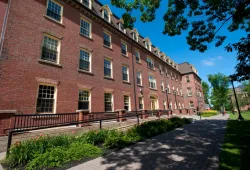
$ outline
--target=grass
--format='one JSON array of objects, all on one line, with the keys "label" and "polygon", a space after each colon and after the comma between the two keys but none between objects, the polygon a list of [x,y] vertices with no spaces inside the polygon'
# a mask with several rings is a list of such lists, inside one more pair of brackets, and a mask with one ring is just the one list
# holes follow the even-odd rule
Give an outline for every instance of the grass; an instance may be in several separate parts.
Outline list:
[{"label": "grass", "polygon": [[157,135],[171,130],[177,127],[180,127],[191,122],[190,119],[174,117],[167,120],[165,119],[161,119],[153,121],[145,122],[139,125],[136,125],[124,132],[116,130],[109,130],[91,131],[87,133],[75,136],[76,135],[46,136],[42,135],[38,137],[31,140],[16,143],[11,147],[10,152],[6,159],[2,163],[6,169],[23,169],[27,170],[46,169],[51,169],[55,167],[62,167],[69,164],[73,161],[86,161],[100,156],[104,154],[104,153],[113,149],[120,149],[135,143]]},{"label": "grass", "polygon": [[234,114],[230,113],[230,120],[228,120],[226,132],[225,136],[224,141],[220,155],[220,159],[219,170],[249,170],[250,168],[250,112],[243,112],[242,115],[243,116],[245,120],[243,121],[238,121],[238,114],[232,115]]}]

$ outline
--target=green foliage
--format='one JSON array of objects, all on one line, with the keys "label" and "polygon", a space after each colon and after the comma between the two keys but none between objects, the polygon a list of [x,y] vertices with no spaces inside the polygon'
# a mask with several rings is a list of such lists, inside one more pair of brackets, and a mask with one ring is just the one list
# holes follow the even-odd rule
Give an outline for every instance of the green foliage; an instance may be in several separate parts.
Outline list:
[{"label": "green foliage", "polygon": [[204,96],[205,103],[208,104],[209,104],[209,87],[208,83],[207,83],[203,81],[202,84],[202,88]]},{"label": "green foliage", "polygon": [[202,118],[203,117],[207,117],[214,116],[218,114],[218,112],[214,110],[208,110],[210,111],[205,111],[201,113]]},{"label": "green foliage", "polygon": [[211,100],[212,106],[213,104],[214,109],[219,110],[221,110],[221,107],[225,107],[225,106],[229,101],[228,102],[229,94],[229,78],[225,75],[221,73],[216,73],[218,74],[210,74],[208,75],[208,79],[212,86]]},{"label": "green foliage", "polygon": [[73,160],[77,160],[94,158],[99,156],[102,154],[102,150],[99,148],[90,144],[85,144],[78,142],[73,142],[70,146],[66,148],[64,147],[58,147],[50,149],[44,153],[35,155],[35,158],[28,162],[27,166],[26,167],[27,170],[31,170],[49,168],[56,167],[60,167],[64,164]]},{"label": "green foliage", "polygon": [[133,127],[124,132],[116,130],[110,130],[90,131],[84,134],[76,136],[69,136],[65,135],[59,136],[41,136],[33,139],[22,142],[17,142],[11,147],[10,152],[7,158],[3,163],[12,169],[15,167],[21,167],[28,170],[35,169],[45,169],[55,167],[60,167],[69,162],[73,160],[89,159],[94,158],[99,156],[103,153],[103,149],[120,149],[140,141],[171,130],[175,128],[191,122],[190,119],[174,117],[168,120],[162,119],[153,121],[145,122],[139,125]]},{"label": "green foliage", "polygon": [[[179,35],[188,30],[188,34],[186,38],[187,43],[190,47],[190,50],[197,50],[204,53],[208,48],[209,43],[213,43],[217,47],[221,46],[228,36],[223,35],[219,35],[219,32],[223,26],[227,26],[227,30],[230,32],[239,31],[243,31],[246,33],[244,37],[239,37],[238,42],[230,43],[224,47],[226,51],[231,52],[234,50],[237,52],[237,59],[239,62],[236,67],[236,73],[231,76],[235,80],[246,80],[250,79],[250,47],[249,49],[250,41],[250,1],[248,0],[180,0],[168,0],[168,5],[166,9],[166,12],[163,17],[164,23],[163,34],[166,34],[170,36],[174,36]],[[161,0],[136,0],[132,1],[120,0],[111,0],[112,5],[114,5],[119,8],[125,9],[126,13],[130,14],[134,10],[140,10],[141,14],[140,19],[144,22],[155,20],[155,13],[160,5]],[[133,26],[136,19],[124,19],[125,25]],[[134,18],[131,15],[130,18]],[[125,22],[130,22],[129,24]]]}]

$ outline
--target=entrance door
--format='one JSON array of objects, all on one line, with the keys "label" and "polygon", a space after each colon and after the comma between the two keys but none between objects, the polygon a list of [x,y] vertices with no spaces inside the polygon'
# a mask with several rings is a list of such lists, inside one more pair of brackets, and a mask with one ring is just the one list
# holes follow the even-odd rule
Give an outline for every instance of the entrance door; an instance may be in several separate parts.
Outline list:
[{"label": "entrance door", "polygon": [[157,103],[156,99],[150,99],[151,106],[151,110],[156,110],[156,103],[157,105],[156,101]]}]

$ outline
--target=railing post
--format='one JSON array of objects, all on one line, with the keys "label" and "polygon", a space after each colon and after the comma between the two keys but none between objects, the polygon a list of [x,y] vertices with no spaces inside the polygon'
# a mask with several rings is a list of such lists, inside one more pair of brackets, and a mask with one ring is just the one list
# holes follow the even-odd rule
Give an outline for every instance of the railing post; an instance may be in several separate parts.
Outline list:
[{"label": "railing post", "polygon": [[123,117],[126,113],[126,110],[124,109],[119,109],[115,111],[118,111],[119,118],[119,122],[126,121],[127,119]]},{"label": "railing post", "polygon": [[85,125],[82,123],[88,120],[89,110],[76,110],[77,113],[79,113],[78,125],[76,126],[81,127],[83,127]]},{"label": "railing post", "polygon": [[8,155],[10,150],[12,139],[13,132],[11,129],[8,134],[8,140],[7,147],[6,158]]},{"label": "railing post", "polygon": [[100,120],[100,131],[102,128],[102,120]]},{"label": "railing post", "polygon": [[159,109],[156,116],[160,119],[162,111],[160,110]]}]

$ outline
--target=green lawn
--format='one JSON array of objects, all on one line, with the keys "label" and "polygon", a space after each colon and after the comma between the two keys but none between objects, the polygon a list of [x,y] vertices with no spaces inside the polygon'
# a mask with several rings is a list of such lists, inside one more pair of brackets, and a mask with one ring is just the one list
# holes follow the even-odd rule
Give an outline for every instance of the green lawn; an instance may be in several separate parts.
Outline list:
[{"label": "green lawn", "polygon": [[227,124],[227,127],[223,145],[222,150],[220,154],[220,163],[219,170],[249,170],[250,168],[250,112],[241,113],[245,120],[243,121],[237,121],[238,115],[237,113],[234,115],[230,113],[230,119]]}]

